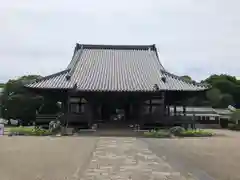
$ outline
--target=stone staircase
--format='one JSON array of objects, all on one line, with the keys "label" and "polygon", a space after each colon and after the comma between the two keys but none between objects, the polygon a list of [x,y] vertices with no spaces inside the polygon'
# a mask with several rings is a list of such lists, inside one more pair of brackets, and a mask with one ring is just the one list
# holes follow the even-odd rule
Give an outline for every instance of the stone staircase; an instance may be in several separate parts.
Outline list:
[{"label": "stone staircase", "polygon": [[99,123],[96,129],[96,131],[82,131],[81,133],[81,129],[79,135],[83,135],[104,136],[110,136],[127,137],[135,137],[143,134],[143,132],[138,132],[133,130],[135,129],[132,127],[130,127],[129,123],[127,123],[120,121],[112,121],[114,122],[100,123]]}]

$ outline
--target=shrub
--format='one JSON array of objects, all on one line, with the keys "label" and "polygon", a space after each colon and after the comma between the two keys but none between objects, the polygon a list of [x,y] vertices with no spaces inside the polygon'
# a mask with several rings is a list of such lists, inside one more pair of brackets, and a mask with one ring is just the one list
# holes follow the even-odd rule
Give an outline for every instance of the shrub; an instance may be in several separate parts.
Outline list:
[{"label": "shrub", "polygon": [[229,129],[231,130],[240,131],[240,125],[238,124],[234,124],[230,126]]},{"label": "shrub", "polygon": [[51,121],[49,124],[49,131],[53,133],[57,133],[61,131],[61,122],[59,121]]},{"label": "shrub", "polygon": [[171,133],[169,131],[159,130],[150,130],[152,131],[144,132],[144,135],[148,137],[162,138],[166,138],[169,137],[167,138],[171,137]]},{"label": "shrub", "polygon": [[169,129],[170,133],[174,134],[172,135],[177,135],[186,130],[182,127],[180,126],[176,126],[174,127],[173,127]]},{"label": "shrub", "polygon": [[144,133],[145,136],[150,137],[161,138],[172,137],[173,135],[181,137],[209,137],[215,135],[212,132],[199,129],[193,130],[195,129],[187,130],[186,130],[181,127],[173,127],[172,129],[171,127],[169,131],[165,130],[153,130]]},{"label": "shrub", "polygon": [[9,132],[10,132],[11,135],[27,135],[38,136],[42,136],[51,135],[51,132],[47,130],[39,128],[22,127],[13,127],[15,128],[10,128]]},{"label": "shrub", "polygon": [[214,135],[213,133],[208,131],[198,129],[196,130],[185,130],[181,132],[178,134],[177,135],[177,136],[184,137],[209,137]]}]

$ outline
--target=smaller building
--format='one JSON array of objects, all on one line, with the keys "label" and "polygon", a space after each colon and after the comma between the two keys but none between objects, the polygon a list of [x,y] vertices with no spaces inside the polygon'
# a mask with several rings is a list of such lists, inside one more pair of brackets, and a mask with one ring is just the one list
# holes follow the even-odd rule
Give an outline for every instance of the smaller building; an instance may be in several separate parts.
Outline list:
[{"label": "smaller building", "polygon": [[231,110],[226,108],[226,109],[217,108],[212,110],[216,111],[214,112],[220,116],[220,119],[225,119],[230,120],[231,118],[231,114],[232,116],[233,111],[231,111]]},{"label": "smaller building", "polygon": [[[197,107],[192,106],[190,107],[186,107],[186,116],[193,117],[195,117],[195,119],[198,123],[203,124],[220,124],[222,119],[224,122],[224,120],[229,121],[231,117],[232,111],[226,108],[221,108],[203,107]],[[176,107],[177,115],[182,116],[184,115],[184,111],[182,107],[178,106]],[[170,112],[171,116],[174,116],[174,108],[172,105],[170,108]]]}]

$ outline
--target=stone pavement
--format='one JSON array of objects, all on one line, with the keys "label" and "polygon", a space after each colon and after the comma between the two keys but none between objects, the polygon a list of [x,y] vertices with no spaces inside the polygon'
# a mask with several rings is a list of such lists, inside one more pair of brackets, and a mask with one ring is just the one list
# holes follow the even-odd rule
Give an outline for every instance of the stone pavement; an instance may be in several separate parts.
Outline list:
[{"label": "stone pavement", "polygon": [[99,141],[97,142],[95,151],[93,152],[93,156],[81,180],[193,180],[193,177],[184,178],[179,172],[175,172],[171,166],[167,163],[164,157],[159,157],[157,156],[149,150],[147,144],[142,141],[135,138],[131,138],[127,137],[126,138],[108,137],[100,137]]}]

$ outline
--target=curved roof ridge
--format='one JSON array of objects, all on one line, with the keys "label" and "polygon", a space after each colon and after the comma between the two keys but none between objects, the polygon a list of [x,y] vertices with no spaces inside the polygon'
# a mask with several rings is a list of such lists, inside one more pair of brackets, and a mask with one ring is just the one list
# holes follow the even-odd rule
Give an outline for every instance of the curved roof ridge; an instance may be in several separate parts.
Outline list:
[{"label": "curved roof ridge", "polygon": [[[68,69],[64,70],[63,70],[53,74],[46,76],[43,77],[35,80],[36,81],[32,83],[35,83],[42,81],[47,80],[54,77],[61,75],[68,72],[70,70]],[[33,84],[31,83],[27,85],[27,86],[31,84]]]},{"label": "curved roof ridge", "polygon": [[198,86],[204,87],[208,87],[208,85],[196,82],[192,80],[190,81],[188,81],[179,76],[169,72],[165,70],[161,70],[163,74],[166,74],[172,77],[182,81],[186,83]]},{"label": "curved roof ridge", "polygon": [[158,64],[159,63],[161,67],[161,69],[165,70],[165,69],[162,63],[161,62],[158,52],[157,48],[155,44],[153,44],[153,47],[156,54]]},{"label": "curved roof ridge", "polygon": [[75,49],[74,55],[71,62],[70,63],[67,69],[69,69],[69,71],[66,76],[67,76],[71,77],[75,70],[77,64],[83,52],[83,45],[81,45],[79,49],[76,49],[78,45],[77,45]]},{"label": "curved roof ridge", "polygon": [[82,45],[84,49],[108,49],[125,50],[149,50],[149,49],[153,51],[155,50],[155,48],[153,44],[151,45],[114,45],[98,44],[81,44],[77,43],[76,46],[76,48],[80,48]]}]

